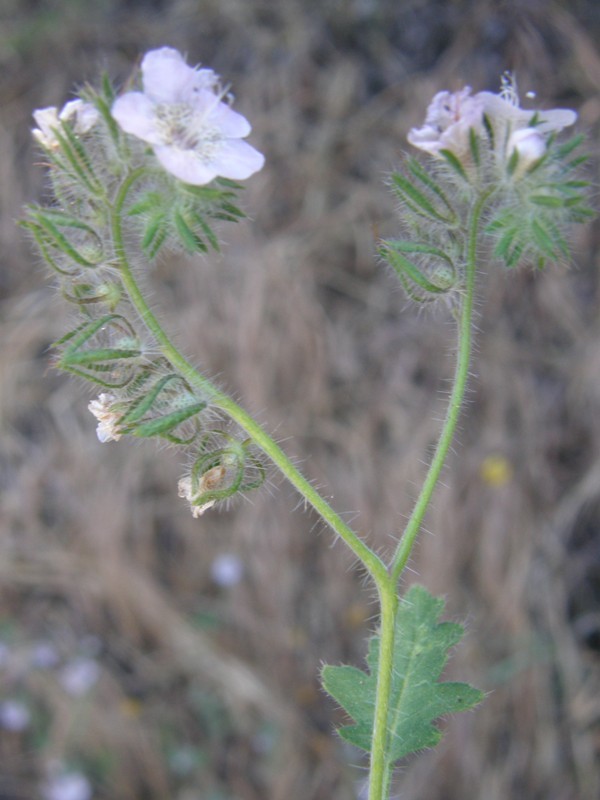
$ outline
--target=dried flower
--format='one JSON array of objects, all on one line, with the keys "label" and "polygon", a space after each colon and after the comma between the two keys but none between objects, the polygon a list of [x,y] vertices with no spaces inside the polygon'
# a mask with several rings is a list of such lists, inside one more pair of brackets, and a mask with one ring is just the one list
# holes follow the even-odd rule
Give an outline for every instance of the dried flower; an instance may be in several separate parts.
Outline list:
[{"label": "dried flower", "polygon": [[218,176],[233,179],[245,179],[263,167],[265,157],[243,140],[250,133],[251,127],[246,118],[232,110],[223,100],[225,93],[220,87],[218,78],[212,70],[189,67],[180,53],[172,48],[164,47],[148,52],[142,62],[143,92],[128,92],[117,99],[112,108],[112,115],[123,130],[151,144],[155,154],[164,168],[184,182],[197,185],[207,184]]},{"label": "dried flower", "polygon": [[58,149],[60,145],[55,131],[60,130],[61,121],[71,123],[75,134],[80,135],[89,132],[99,119],[99,113],[94,106],[79,99],[67,102],[59,114],[56,107],[48,107],[34,111],[33,116],[39,127],[32,130],[32,134],[45,149],[52,151]]},{"label": "dried flower", "polygon": [[194,505],[194,500],[198,498],[202,493],[202,490],[192,491],[192,476],[187,476],[179,480],[178,485],[178,496],[187,500],[190,504],[193,517],[197,518],[203,515],[205,511],[215,506],[216,500],[213,499],[201,505]]},{"label": "dried flower", "polygon": [[119,433],[118,426],[122,415],[114,410],[114,403],[117,399],[114,395],[107,393],[101,393],[97,399],[91,401],[88,406],[89,411],[94,415],[99,422],[96,430],[97,436],[100,442],[105,443],[111,441],[118,441],[121,437],[122,433]]}]

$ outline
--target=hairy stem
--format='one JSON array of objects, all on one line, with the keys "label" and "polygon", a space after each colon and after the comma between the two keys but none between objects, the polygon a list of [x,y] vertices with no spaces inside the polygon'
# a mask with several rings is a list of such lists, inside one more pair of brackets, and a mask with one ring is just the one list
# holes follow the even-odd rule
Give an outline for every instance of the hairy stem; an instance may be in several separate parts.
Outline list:
[{"label": "hairy stem", "polygon": [[394,582],[388,578],[385,586],[378,586],[381,611],[379,653],[374,724],[371,745],[371,759],[369,779],[369,800],[384,800],[388,797],[391,774],[391,765],[387,757],[388,717],[392,680],[395,625],[398,601]]},{"label": "hairy stem", "polygon": [[392,766],[387,755],[387,725],[392,683],[393,653],[397,608],[397,586],[399,578],[407,562],[439,477],[455,432],[464,399],[468,376],[472,344],[472,327],[478,233],[482,212],[489,193],[481,196],[473,207],[468,234],[465,289],[458,315],[458,352],[453,385],[446,417],[436,450],[414,509],[390,565],[389,580],[380,590],[381,614],[380,637],[380,653],[378,668],[374,727],[372,740],[369,800],[387,800],[390,790]]},{"label": "hairy stem", "polygon": [[481,195],[474,205],[470,219],[464,294],[458,313],[458,353],[452,390],[445,420],[434,455],[415,506],[394,554],[390,567],[393,580],[397,582],[410,556],[412,549],[439,478],[455,433],[464,399],[468,376],[472,345],[472,329],[477,247],[479,228],[482,212],[490,192]]},{"label": "hairy stem", "polygon": [[144,175],[144,169],[132,172],[126,177],[119,189],[111,209],[111,223],[113,240],[119,264],[122,282],[142,321],[154,337],[162,353],[187,381],[198,388],[214,405],[219,407],[248,434],[253,441],[273,462],[288,480],[331,528],[344,541],[367,570],[378,586],[388,582],[388,573],[385,564],[357,535],[341,518],[298,470],[277,444],[247,412],[193,367],[174,346],[148,305],[136,281],[127,257],[122,226],[122,214],[127,195],[134,183]]}]

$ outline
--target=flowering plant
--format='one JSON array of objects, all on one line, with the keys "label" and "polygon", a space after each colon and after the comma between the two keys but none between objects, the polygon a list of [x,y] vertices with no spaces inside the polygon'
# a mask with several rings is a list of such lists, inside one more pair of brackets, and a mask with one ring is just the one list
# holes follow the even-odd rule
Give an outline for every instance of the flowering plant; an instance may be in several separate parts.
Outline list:
[{"label": "flowering plant", "polygon": [[422,304],[444,298],[451,306],[457,324],[456,369],[446,417],[423,485],[406,528],[387,559],[372,550],[300,473],[280,447],[242,407],[185,359],[170,340],[141,290],[139,277],[164,248],[175,247],[194,253],[220,249],[214,221],[236,221],[242,214],[237,205],[238,182],[262,169],[264,157],[245,141],[251,130],[247,120],[231,108],[232,98],[212,69],[190,67],[176,50],[163,48],[146,53],[141,64],[141,88],[118,96],[106,77],[100,90],[87,87],[59,113],[55,107],[36,111],[34,136],[47,154],[55,200],[51,206],[31,206],[24,224],[61,283],[64,297],[80,312],[80,322],[57,342],[58,366],[90,381],[100,393],[89,404],[101,443],[132,437],[162,438],[183,451],[189,468],[177,487],[195,517],[263,485],[267,461],[272,462],[351,550],[375,585],[380,604],[379,629],[369,643],[368,673],[349,666],[325,666],[322,675],[324,686],[355,722],[340,729],[342,737],[370,754],[369,800],[389,798],[394,764],[409,754],[435,744],[441,736],[434,722],[449,712],[468,709],[481,700],[481,692],[465,684],[439,681],[449,651],[462,637],[462,627],[439,620],[444,604],[418,585],[399,596],[399,585],[453,439],[465,393],[471,354],[476,272],[484,259],[513,267],[526,262],[539,267],[567,256],[566,225],[589,218],[582,181],[577,177],[579,136],[561,145],[557,135],[576,121],[572,110],[528,111],[520,107],[514,83],[506,80],[501,93],[439,92],[429,107],[423,127],[411,130],[408,141],[426,153],[426,162],[407,157],[404,171],[392,174],[392,188],[400,201],[405,237],[381,242],[380,253],[394,270],[408,297]]}]

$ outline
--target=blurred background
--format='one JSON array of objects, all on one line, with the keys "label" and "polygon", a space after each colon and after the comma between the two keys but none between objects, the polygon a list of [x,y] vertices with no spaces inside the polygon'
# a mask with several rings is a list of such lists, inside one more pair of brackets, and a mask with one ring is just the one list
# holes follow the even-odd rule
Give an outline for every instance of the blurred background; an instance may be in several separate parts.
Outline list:
[{"label": "blurred background", "polygon": [[[452,322],[443,307],[422,313],[407,304],[393,277],[375,257],[377,238],[396,235],[395,204],[384,181],[403,156],[408,128],[421,122],[432,94],[442,89],[498,90],[501,72],[515,70],[521,93],[535,90],[540,108],[575,107],[579,130],[589,134],[589,177],[596,183],[600,108],[600,8],[595,0],[279,0],[3,0],[0,9],[0,487],[0,800],[352,800],[365,797],[364,760],[333,733],[342,716],[318,686],[322,662],[364,665],[366,638],[374,626],[373,592],[348,554],[276,477],[247,501],[195,521],[175,488],[184,468],[175,453],[147,442],[99,444],[86,387],[52,369],[49,344],[67,329],[69,311],[16,224],[23,203],[45,198],[44,167],[30,136],[32,109],[68,101],[74,88],[106,71],[122,85],[143,51],[168,44],[218,71],[236,92],[236,107],[254,124],[250,141],[268,157],[264,170],[249,181],[242,200],[250,220],[222,228],[223,256],[163,259],[152,276],[155,301],[184,350],[258,416],[334,504],[381,553],[389,553],[415,498],[442,414],[452,368]],[[478,308],[478,347],[461,432],[406,578],[447,597],[447,616],[466,623],[467,637],[454,654],[447,675],[481,686],[488,698],[475,712],[449,719],[441,747],[409,760],[399,769],[396,795],[407,800],[593,800],[600,795],[600,309],[598,226],[573,231],[574,264],[539,273],[482,268]]]}]

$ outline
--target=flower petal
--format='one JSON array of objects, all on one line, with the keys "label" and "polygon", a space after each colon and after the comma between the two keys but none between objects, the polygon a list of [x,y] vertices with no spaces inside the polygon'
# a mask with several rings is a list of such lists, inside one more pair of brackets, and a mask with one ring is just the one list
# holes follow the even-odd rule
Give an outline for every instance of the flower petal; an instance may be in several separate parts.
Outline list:
[{"label": "flower petal", "polygon": [[547,133],[553,131],[559,131],[566,127],[573,125],[577,119],[577,113],[568,109],[553,109],[555,110],[541,111],[538,112],[539,123],[534,128],[543,133]]},{"label": "flower petal", "polygon": [[131,92],[123,95],[116,100],[112,107],[111,114],[123,130],[154,145],[162,144],[163,140],[156,123],[155,105],[147,96],[139,92]]},{"label": "flower petal", "polygon": [[211,69],[198,69],[188,66],[183,57],[177,50],[167,47],[149,51],[145,56],[142,62],[142,69],[144,93],[154,101],[158,103],[168,103],[193,102],[194,95],[199,91],[214,89],[218,84],[218,77]]},{"label": "flower petal", "polygon": [[251,131],[251,125],[245,117],[232,109],[223,102],[219,102],[210,115],[210,121],[218,126],[219,130],[225,138],[245,138]]},{"label": "flower petal", "polygon": [[203,161],[194,150],[186,150],[170,146],[160,146],[154,148],[155,155],[166,170],[184,182],[194,185],[205,185],[214,179],[219,173],[214,163]]},{"label": "flower petal", "polygon": [[265,159],[263,155],[245,141],[234,139],[223,141],[213,161],[217,175],[235,180],[246,179],[263,167]]}]

